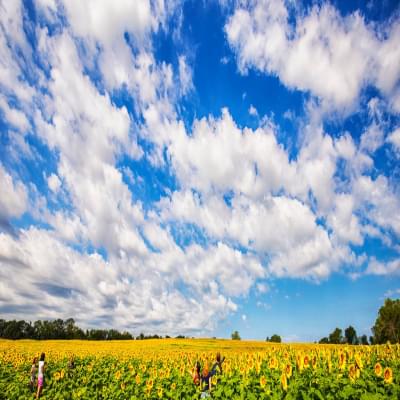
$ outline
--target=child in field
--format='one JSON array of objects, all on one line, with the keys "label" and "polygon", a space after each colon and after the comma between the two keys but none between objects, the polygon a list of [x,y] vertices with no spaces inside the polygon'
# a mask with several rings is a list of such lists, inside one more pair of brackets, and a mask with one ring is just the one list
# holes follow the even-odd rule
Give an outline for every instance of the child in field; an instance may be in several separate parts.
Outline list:
[{"label": "child in field", "polygon": [[37,368],[36,365],[37,361],[37,357],[34,357],[33,359],[31,368],[30,372],[30,376],[29,387],[32,393],[34,391],[36,375]]},{"label": "child in field", "polygon": [[38,383],[36,399],[39,399],[43,389],[44,382],[45,362],[45,353],[41,353],[38,369]]},{"label": "child in field", "polygon": [[202,372],[201,367],[199,362],[197,360],[194,373],[192,374],[193,380],[195,385],[199,385],[202,389],[201,398],[206,398],[210,397],[211,385],[211,379],[217,372],[217,367],[219,368],[219,372],[222,373],[222,364],[225,358],[224,356],[221,360],[221,356],[220,353],[217,353],[216,360],[210,372],[206,363],[204,367]]}]

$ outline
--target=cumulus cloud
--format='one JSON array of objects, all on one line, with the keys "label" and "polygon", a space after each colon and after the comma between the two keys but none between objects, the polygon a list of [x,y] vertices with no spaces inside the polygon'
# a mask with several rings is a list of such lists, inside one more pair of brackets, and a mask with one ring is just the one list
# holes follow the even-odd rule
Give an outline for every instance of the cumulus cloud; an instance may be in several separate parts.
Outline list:
[{"label": "cumulus cloud", "polygon": [[390,142],[397,151],[400,151],[400,128],[397,128],[388,136],[387,141]]},{"label": "cumulus cloud", "polygon": [[396,259],[391,261],[384,262],[378,261],[375,257],[371,257],[366,273],[374,275],[398,275],[400,272],[400,260]]},{"label": "cumulus cloud", "polygon": [[[235,304],[218,292],[215,284],[210,284],[209,290],[201,296],[195,293],[185,296],[153,270],[147,271],[139,265],[134,266],[121,260],[113,263],[107,262],[98,254],[82,254],[64,245],[49,232],[33,228],[20,232],[19,239],[0,233],[0,273],[2,285],[5,285],[7,296],[0,296],[0,307],[3,315],[17,315],[30,319],[33,312],[36,318],[66,318],[73,315],[82,326],[115,326],[126,329],[139,329],[151,332],[191,333],[214,328],[214,318],[221,318],[236,309]],[[24,280],[19,279],[20,274],[24,274]]]},{"label": "cumulus cloud", "polygon": [[24,184],[20,180],[14,179],[11,176],[5,169],[0,162],[0,185],[2,193],[0,197],[0,219],[4,220],[13,217],[17,217],[23,214],[27,210],[28,206],[28,192]]},{"label": "cumulus cloud", "polygon": [[[341,16],[338,10],[330,4],[316,5],[304,14],[288,9],[284,0],[267,0],[251,2],[240,2],[227,22],[225,29],[229,43],[236,54],[240,70],[244,72],[249,68],[255,68],[269,74],[275,74],[288,87],[310,92],[337,108],[350,108],[358,98],[361,90],[368,84],[374,85],[385,94],[391,96],[400,77],[400,50],[394,47],[400,27],[399,21],[393,21],[383,34],[375,31],[373,27],[367,24],[361,14],[356,12],[345,17]],[[294,25],[289,22],[292,16],[296,19]]]},{"label": "cumulus cloud", "polygon": [[[161,333],[194,333],[213,329],[220,320],[238,311],[237,300],[253,292],[259,297],[269,291],[269,278],[283,277],[322,280],[348,265],[360,267],[361,262],[351,248],[362,245],[365,235],[383,238],[400,236],[399,200],[392,182],[382,174],[365,175],[374,165],[374,153],[387,143],[398,147],[397,129],[387,139],[377,116],[356,141],[346,131],[334,136],[325,132],[318,101],[309,106],[295,154],[278,140],[282,133],[272,120],[264,118],[254,130],[240,125],[226,107],[219,116],[193,117],[193,124],[182,118],[179,100],[194,90],[192,58],[181,52],[171,64],[157,58],[151,35],[162,28],[178,3],[146,0],[99,7],[92,2],[39,0],[35,3],[43,18],[59,24],[53,33],[43,25],[36,27],[35,61],[19,62],[17,54],[30,61],[33,46],[27,41],[23,27],[24,10],[19,2],[1,4],[0,20],[4,34],[0,38],[0,107],[9,131],[6,136],[37,161],[26,140],[28,130],[45,154],[47,161],[37,165],[44,181],[35,186],[31,178],[17,174],[26,161],[13,156],[14,165],[0,164],[0,222],[20,217],[27,211],[40,222],[13,233],[6,229],[0,235],[0,302],[0,310],[11,317],[38,318],[75,317],[82,326],[102,326]],[[292,28],[285,4],[277,0],[238,7],[226,26],[227,38],[237,54],[242,71],[252,66],[277,75],[288,86],[307,90],[339,107],[348,107],[367,83],[374,83],[389,98],[393,98],[397,71],[394,23],[382,38],[356,13],[343,19],[332,6],[314,7]],[[397,264],[372,259],[366,271],[372,274],[397,274]],[[174,184],[160,188],[152,199],[150,180],[165,172]],[[382,56],[379,62],[371,54],[371,48]],[[252,105],[247,112],[257,117],[258,111]],[[371,82],[364,77],[372,69]],[[120,105],[126,95],[129,106]],[[257,307],[270,307],[260,301]]]}]

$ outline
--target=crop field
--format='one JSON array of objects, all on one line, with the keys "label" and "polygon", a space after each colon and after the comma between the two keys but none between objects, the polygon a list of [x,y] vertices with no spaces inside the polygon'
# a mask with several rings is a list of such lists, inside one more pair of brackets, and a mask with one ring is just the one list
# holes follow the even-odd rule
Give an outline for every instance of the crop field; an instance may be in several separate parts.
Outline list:
[{"label": "crop field", "polygon": [[[284,345],[245,341],[186,339],[163,339],[157,340],[98,342],[90,341],[0,341],[0,399],[30,399],[34,398],[28,387],[32,359],[42,352],[46,353],[45,385],[41,399],[64,399],[198,399],[202,396],[202,388],[194,384],[191,374],[197,360],[203,366],[212,364],[218,351],[225,357],[223,372],[212,377],[211,391],[206,395],[213,399],[326,399],[383,400],[400,398],[400,345],[363,346],[298,344]],[[75,361],[75,368],[68,368],[68,361],[73,354]]]}]

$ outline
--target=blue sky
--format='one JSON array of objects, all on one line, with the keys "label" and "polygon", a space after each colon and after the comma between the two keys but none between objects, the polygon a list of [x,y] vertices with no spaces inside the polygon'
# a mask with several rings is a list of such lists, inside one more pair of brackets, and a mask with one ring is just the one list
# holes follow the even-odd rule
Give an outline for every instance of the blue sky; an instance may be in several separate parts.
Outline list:
[{"label": "blue sky", "polygon": [[46,319],[74,317],[81,327],[112,327],[133,332],[227,337],[237,329],[243,338],[262,339],[277,332],[287,341],[316,341],[338,327],[354,326],[359,334],[370,335],[378,310],[386,298],[400,296],[400,47],[400,10],[396,1],[286,2],[282,0],[248,1],[95,1],[32,0],[3,2],[0,6],[0,313],[2,318]]}]

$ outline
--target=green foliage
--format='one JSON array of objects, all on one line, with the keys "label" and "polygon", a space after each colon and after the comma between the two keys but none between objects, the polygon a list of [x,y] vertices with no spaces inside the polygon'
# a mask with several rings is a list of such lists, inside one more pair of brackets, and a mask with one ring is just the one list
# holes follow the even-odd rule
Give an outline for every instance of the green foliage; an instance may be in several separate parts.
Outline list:
[{"label": "green foliage", "polygon": [[329,343],[334,344],[338,344],[342,343],[343,338],[342,334],[342,330],[339,328],[335,328],[335,329],[329,336]]},{"label": "green foliage", "polygon": [[241,340],[241,338],[238,331],[236,331],[238,330],[234,331],[231,335],[232,340]]},{"label": "green foliage", "polygon": [[345,329],[345,334],[346,342],[349,344],[356,344],[357,340],[357,334],[355,329],[351,326],[349,326],[349,327]]},{"label": "green foliage", "polygon": [[372,330],[374,334],[374,343],[376,344],[389,342],[392,343],[400,343],[400,299],[394,300],[386,299],[384,305],[380,309],[374,326]]},{"label": "green foliage", "polygon": [[269,338],[268,336],[266,339],[267,342],[279,343],[283,342],[282,341],[280,336],[276,334],[274,334]]}]

